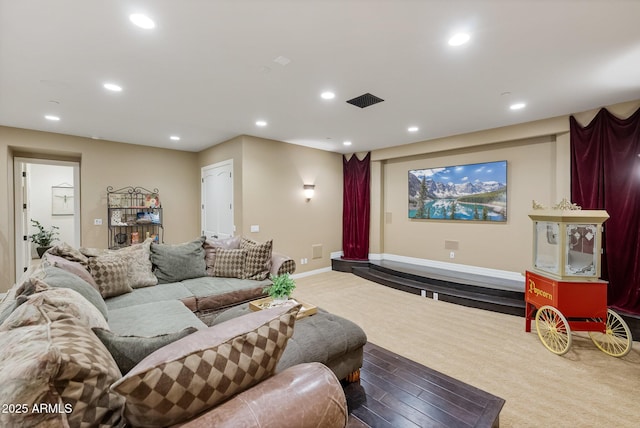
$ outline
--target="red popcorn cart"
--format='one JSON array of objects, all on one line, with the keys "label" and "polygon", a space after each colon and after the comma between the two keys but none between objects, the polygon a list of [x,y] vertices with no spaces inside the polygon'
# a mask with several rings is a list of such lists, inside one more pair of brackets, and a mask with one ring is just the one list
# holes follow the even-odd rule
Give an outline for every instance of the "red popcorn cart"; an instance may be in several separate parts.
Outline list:
[{"label": "red popcorn cart", "polygon": [[604,210],[583,210],[565,200],[551,209],[545,209],[534,203],[534,210],[528,215],[533,221],[533,269],[526,272],[525,285],[525,332],[531,332],[531,321],[535,320],[536,331],[545,348],[558,355],[564,355],[571,347],[571,331],[586,331],[596,346],[606,354],[618,357],[626,356],[631,349],[632,337],[629,329],[624,320],[607,306],[607,282],[600,279],[601,240],[602,224],[610,217]]}]

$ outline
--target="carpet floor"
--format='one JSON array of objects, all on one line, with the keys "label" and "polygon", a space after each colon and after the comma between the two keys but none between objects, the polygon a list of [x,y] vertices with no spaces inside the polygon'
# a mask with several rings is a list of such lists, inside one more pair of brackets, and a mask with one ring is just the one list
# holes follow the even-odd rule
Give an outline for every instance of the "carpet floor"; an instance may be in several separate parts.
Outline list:
[{"label": "carpet floor", "polygon": [[634,347],[628,355],[622,358],[608,356],[596,348],[586,333],[573,333],[573,346],[563,357],[552,354],[541,343],[535,332],[524,332],[524,318],[436,301],[400,291],[371,282],[348,273],[331,271],[298,279],[293,296],[356,322],[366,331],[369,341],[393,352],[506,400],[500,415],[500,427],[640,427],[640,407],[637,403],[640,386],[640,343],[634,342]]}]

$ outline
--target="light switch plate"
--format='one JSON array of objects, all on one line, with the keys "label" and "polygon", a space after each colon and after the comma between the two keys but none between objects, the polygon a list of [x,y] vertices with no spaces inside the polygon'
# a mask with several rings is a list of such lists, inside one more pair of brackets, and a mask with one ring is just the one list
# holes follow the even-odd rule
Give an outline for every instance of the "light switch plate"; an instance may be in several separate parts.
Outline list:
[{"label": "light switch plate", "polygon": [[256,233],[259,232],[259,225],[252,225],[250,226],[250,230],[252,233]]}]

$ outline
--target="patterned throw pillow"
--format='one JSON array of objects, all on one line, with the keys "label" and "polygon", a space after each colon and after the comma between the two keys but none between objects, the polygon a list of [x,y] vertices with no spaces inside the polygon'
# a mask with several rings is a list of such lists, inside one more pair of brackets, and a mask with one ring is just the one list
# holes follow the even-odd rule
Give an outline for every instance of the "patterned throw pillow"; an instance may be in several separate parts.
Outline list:
[{"label": "patterned throw pillow", "polygon": [[67,243],[61,243],[49,249],[47,253],[61,257],[70,261],[77,262],[87,267],[88,262],[88,258],[78,250],[73,247]]},{"label": "patterned throw pillow", "polygon": [[[121,415],[124,399],[109,390],[109,386],[121,376],[110,354],[88,327],[73,318],[20,328],[0,333],[0,377],[2,384],[0,391],[0,403],[13,403],[18,404],[29,411],[0,412],[0,426],[7,427],[30,426],[54,427],[71,426],[111,426],[120,427],[124,425]],[[33,409],[44,409],[39,412]]]},{"label": "patterned throw pillow", "polygon": [[167,426],[182,422],[249,388],[272,375],[289,338],[292,334],[295,321],[300,305],[260,311],[196,332],[157,351],[146,358],[119,381],[112,385],[112,389],[126,397],[124,417],[134,426]]},{"label": "patterned throw pillow", "polygon": [[203,245],[205,252],[205,257],[207,276],[214,276],[214,270],[216,251],[218,249],[236,249],[240,248],[241,237],[235,236],[236,237],[222,238],[207,238]]},{"label": "patterned throw pillow", "polygon": [[271,267],[272,245],[273,241],[270,240],[261,244],[254,241],[242,238],[243,239],[239,247],[247,250],[247,257],[244,269],[244,279],[265,280],[269,276]]},{"label": "patterned throw pillow", "polygon": [[[95,327],[108,329],[109,327],[102,313],[79,293],[71,289],[65,288],[40,289],[27,297],[23,304],[19,305],[11,314],[0,327],[0,331],[14,329],[26,326],[46,323],[50,321],[73,318],[78,320],[89,328]],[[31,280],[37,282],[36,287],[47,286],[38,279]]]},{"label": "patterned throw pillow", "polygon": [[127,273],[128,273],[127,262],[124,258],[117,256],[108,254],[101,256],[89,259],[89,269],[98,287],[103,298],[116,296],[133,291],[128,282]]},{"label": "patterned throw pillow", "polygon": [[219,277],[236,278],[243,279],[246,260],[248,253],[246,249],[226,249],[218,248],[216,251],[216,259],[214,267],[214,276]]},{"label": "patterned throw pillow", "polygon": [[126,258],[128,273],[128,277],[129,285],[133,288],[141,288],[156,285],[159,279],[153,274],[152,265],[150,257],[151,253],[150,249],[152,240],[151,238],[142,243],[123,248],[114,253],[120,254]]}]

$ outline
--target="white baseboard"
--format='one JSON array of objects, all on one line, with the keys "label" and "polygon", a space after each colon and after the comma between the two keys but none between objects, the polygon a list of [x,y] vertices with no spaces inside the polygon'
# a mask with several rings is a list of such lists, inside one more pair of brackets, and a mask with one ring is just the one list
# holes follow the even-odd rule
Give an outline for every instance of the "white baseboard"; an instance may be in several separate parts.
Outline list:
[{"label": "white baseboard", "polygon": [[386,260],[412,264],[457,272],[502,279],[524,283],[524,278],[523,274],[516,272],[468,265],[424,259],[385,253],[369,255],[371,260]]},{"label": "white baseboard", "polygon": [[326,272],[330,272],[332,270],[331,266],[323,268],[322,268],[310,271],[298,273],[294,273],[294,274],[290,276],[294,279],[302,278]]}]

